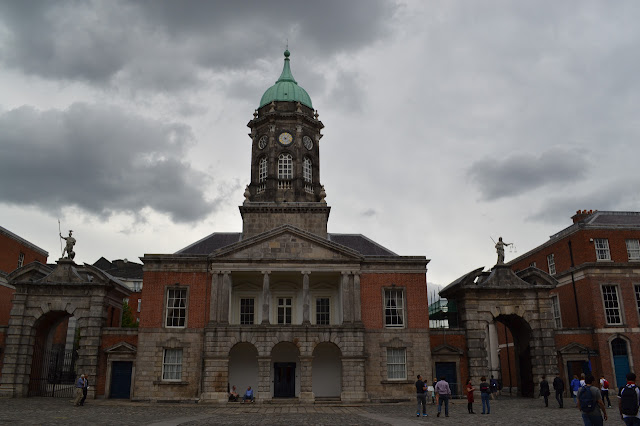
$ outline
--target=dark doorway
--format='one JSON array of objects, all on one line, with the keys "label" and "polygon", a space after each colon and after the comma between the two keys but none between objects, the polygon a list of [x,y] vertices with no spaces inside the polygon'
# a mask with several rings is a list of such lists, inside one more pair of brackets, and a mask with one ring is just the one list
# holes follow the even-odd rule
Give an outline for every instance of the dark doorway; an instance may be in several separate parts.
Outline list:
[{"label": "dark doorway", "polygon": [[130,397],[131,380],[132,370],[132,362],[122,361],[114,361],[112,364],[111,375],[110,398],[119,399],[129,399]]},{"label": "dark doorway", "polygon": [[435,362],[435,373],[438,380],[443,377],[449,384],[453,396],[454,395],[458,395],[458,388],[456,368],[456,362]]},{"label": "dark doorway", "polygon": [[274,397],[279,398],[288,398],[295,397],[295,375],[296,363],[285,362],[287,363],[274,363]]},{"label": "dark doorway", "polygon": [[[509,315],[501,315],[495,318],[496,321],[502,323],[509,331],[513,339],[513,346],[515,357],[515,371],[510,370],[510,365],[506,372],[509,376],[508,382],[517,385],[519,395],[527,397],[534,397],[535,393],[536,385],[534,381],[532,364],[531,347],[532,331],[527,321],[514,313]],[[504,369],[501,374],[504,382],[505,374]],[[504,340],[499,343],[509,343]]]}]

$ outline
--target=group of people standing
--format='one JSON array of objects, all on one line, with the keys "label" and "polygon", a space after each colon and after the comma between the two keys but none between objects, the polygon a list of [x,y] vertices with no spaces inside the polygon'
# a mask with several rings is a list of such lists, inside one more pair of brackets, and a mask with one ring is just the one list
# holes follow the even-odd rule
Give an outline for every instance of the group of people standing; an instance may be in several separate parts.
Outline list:
[{"label": "group of people standing", "polygon": [[[423,417],[427,417],[426,408],[428,391],[432,392],[433,403],[438,405],[437,412],[437,417],[440,417],[444,405],[444,416],[449,418],[449,401],[451,397],[451,390],[449,384],[444,377],[434,379],[432,386],[428,386],[423,380],[421,375],[418,375],[416,383],[417,407],[416,417],[420,417],[422,412]],[[492,396],[496,398],[498,389],[498,382],[492,377],[488,383],[486,377],[482,376],[479,387],[482,403],[482,414],[490,414],[490,405],[489,401]],[[473,410],[474,396],[476,389],[472,384],[470,379],[466,382],[465,391],[467,398],[469,414],[476,414]]]}]

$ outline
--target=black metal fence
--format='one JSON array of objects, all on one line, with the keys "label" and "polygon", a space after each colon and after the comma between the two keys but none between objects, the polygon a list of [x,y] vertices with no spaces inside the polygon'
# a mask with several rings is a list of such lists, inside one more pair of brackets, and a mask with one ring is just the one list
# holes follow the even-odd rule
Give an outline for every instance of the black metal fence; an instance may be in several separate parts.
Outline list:
[{"label": "black metal fence", "polygon": [[76,378],[76,364],[78,357],[77,351],[73,350],[69,351],[61,350],[46,350],[44,351],[34,348],[32,367],[30,378],[29,391],[28,396],[44,396],[70,398],[74,395],[75,382]]}]

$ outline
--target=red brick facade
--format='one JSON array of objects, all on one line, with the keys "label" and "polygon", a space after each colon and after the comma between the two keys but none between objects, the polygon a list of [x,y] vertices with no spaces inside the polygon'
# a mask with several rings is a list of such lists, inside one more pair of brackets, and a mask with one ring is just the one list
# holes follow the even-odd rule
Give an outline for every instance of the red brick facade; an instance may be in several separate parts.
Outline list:
[{"label": "red brick facade", "polygon": [[32,262],[37,261],[46,265],[48,253],[0,226],[0,271],[10,273],[19,267],[19,259],[23,254],[22,266],[26,265]]}]

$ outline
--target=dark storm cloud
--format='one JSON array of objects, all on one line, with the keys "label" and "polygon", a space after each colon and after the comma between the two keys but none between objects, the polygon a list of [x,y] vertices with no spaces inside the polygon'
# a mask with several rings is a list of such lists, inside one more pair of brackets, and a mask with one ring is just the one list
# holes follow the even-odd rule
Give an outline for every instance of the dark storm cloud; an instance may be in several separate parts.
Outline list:
[{"label": "dark storm cloud", "polygon": [[507,197],[516,196],[549,184],[560,185],[575,181],[583,177],[589,169],[585,154],[574,150],[561,149],[555,148],[538,155],[528,154],[514,154],[508,157],[495,158],[487,158],[477,161],[470,166],[467,174],[470,179],[480,190],[482,199],[491,201]]},{"label": "dark storm cloud", "polygon": [[216,209],[217,203],[205,199],[203,192],[210,180],[206,175],[193,169],[181,159],[192,142],[191,129],[185,125],[155,121],[114,109],[76,103],[64,111],[55,110],[41,111],[26,106],[0,114],[0,182],[0,201],[6,204],[38,207],[55,214],[64,206],[76,206],[92,214],[107,216],[114,213],[127,213],[139,215],[141,210],[147,207],[168,215],[178,222],[192,222],[203,218]]},{"label": "dark storm cloud", "polygon": [[201,81],[202,74],[209,71],[226,72],[248,67],[253,69],[262,58],[272,62],[274,51],[284,48],[286,38],[298,52],[308,51],[325,60],[336,53],[354,51],[373,43],[389,30],[387,23],[396,10],[394,4],[381,0],[304,2],[296,1],[252,1],[248,2],[155,0],[134,2],[120,1],[77,2],[73,1],[25,1],[0,3],[0,29],[0,61],[5,65],[44,78],[87,82],[98,85],[121,85],[165,91],[181,90]]}]

